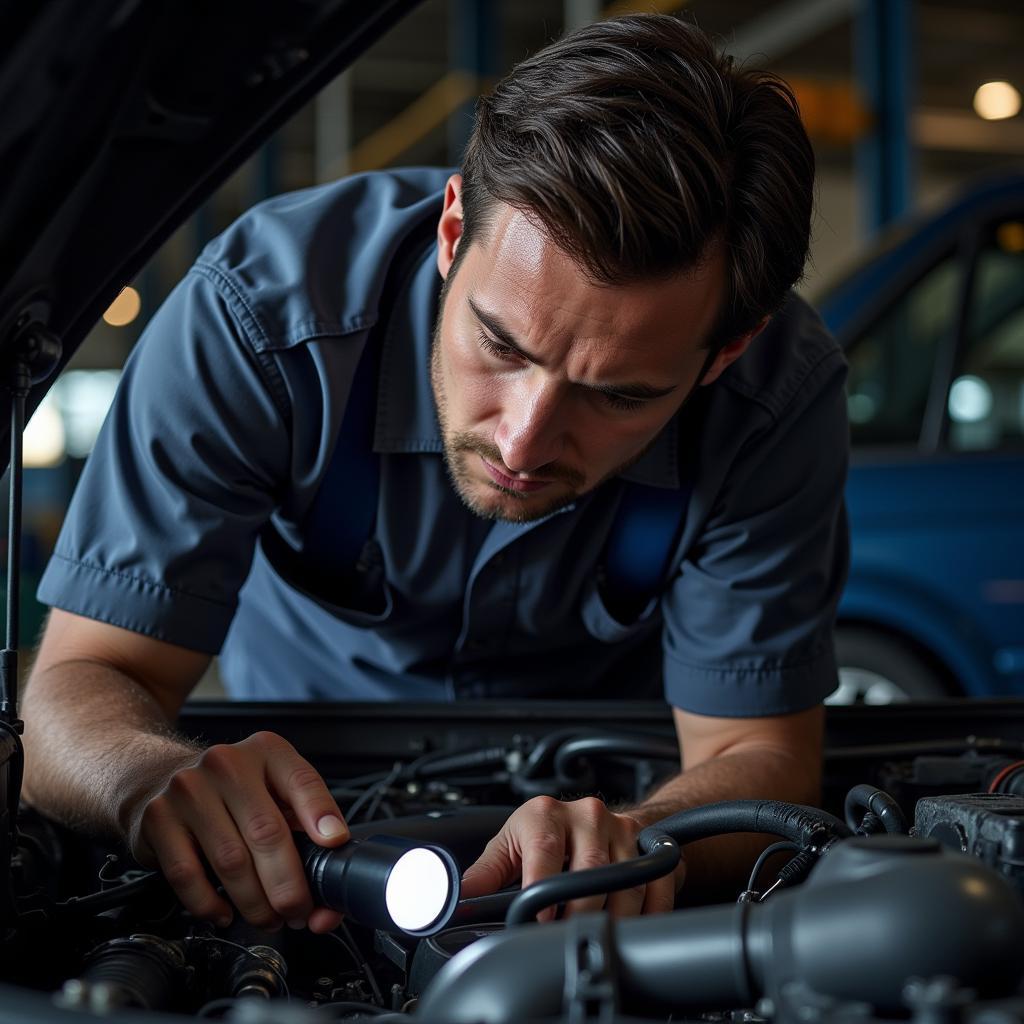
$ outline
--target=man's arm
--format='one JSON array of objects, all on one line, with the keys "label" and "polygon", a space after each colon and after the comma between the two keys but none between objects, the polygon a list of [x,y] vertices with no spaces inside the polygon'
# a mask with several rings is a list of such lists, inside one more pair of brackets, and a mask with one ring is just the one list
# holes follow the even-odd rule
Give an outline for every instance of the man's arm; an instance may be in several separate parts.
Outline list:
[{"label": "man's arm", "polygon": [[290,830],[301,827],[319,845],[334,846],[348,838],[342,815],[318,773],[283,739],[268,732],[205,750],[176,735],[172,725],[183,703],[209,663],[209,656],[54,608],[34,665],[24,701],[26,765],[24,788],[26,800],[53,819],[125,839],[140,862],[160,867],[187,909],[198,917],[227,921],[232,909],[207,878],[200,851],[243,916],[256,926],[276,927],[283,921],[325,931],[337,926],[339,916],[324,908],[314,909]]},{"label": "man's arm", "polygon": [[[494,891],[521,877],[524,887],[560,871],[595,867],[637,856],[636,838],[643,827],[684,809],[725,800],[767,798],[814,804],[820,791],[823,710],[820,706],[797,714],[759,718],[713,718],[674,710],[683,770],[635,808],[615,813],[594,797],[565,803],[546,797],[532,799],[515,812],[463,879],[463,895],[472,896]],[[734,881],[741,884],[757,853],[768,842],[765,837],[738,835],[701,841],[685,847],[683,864],[673,877],[661,879],[642,888],[572,902],[567,909],[571,913],[607,908],[616,916],[671,910],[677,889],[685,877],[687,885],[706,889]],[[541,919],[554,916],[551,909]]]},{"label": "man's arm", "polygon": [[[646,826],[681,810],[725,800],[768,798],[813,805],[820,799],[824,709],[821,705],[800,713],[762,718],[718,718],[698,715],[673,709],[683,770],[628,813]],[[767,841],[764,837],[740,834],[692,843],[684,849],[687,885],[702,888],[744,881],[754,858]]]}]

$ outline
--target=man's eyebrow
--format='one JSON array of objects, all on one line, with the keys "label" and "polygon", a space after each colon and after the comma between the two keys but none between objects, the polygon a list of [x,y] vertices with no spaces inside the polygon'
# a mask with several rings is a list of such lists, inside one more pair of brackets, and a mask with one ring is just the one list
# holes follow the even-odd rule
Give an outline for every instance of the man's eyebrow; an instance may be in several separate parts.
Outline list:
[{"label": "man's eyebrow", "polygon": [[[676,390],[676,386],[659,387],[643,382],[631,382],[617,385],[607,384],[580,384],[579,386],[607,395],[642,400],[649,400],[663,397]],[[539,361],[519,345],[505,325],[495,316],[480,308],[473,298],[468,298],[467,301],[473,313],[485,328],[501,343],[529,362],[536,363]]]}]

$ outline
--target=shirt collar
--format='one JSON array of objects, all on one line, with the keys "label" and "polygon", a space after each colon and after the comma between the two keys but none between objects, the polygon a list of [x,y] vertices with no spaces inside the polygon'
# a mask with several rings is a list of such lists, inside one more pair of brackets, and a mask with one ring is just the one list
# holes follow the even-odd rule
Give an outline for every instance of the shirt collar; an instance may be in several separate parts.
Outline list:
[{"label": "shirt collar", "polygon": [[[407,287],[401,290],[397,307],[390,315],[381,355],[374,440],[374,451],[378,453],[440,453],[444,449],[430,378],[430,356],[433,328],[437,313],[441,279],[436,267],[436,247],[432,244],[421,259],[414,264]],[[679,415],[671,419],[642,457],[621,475],[624,480],[663,488],[679,488]]]}]

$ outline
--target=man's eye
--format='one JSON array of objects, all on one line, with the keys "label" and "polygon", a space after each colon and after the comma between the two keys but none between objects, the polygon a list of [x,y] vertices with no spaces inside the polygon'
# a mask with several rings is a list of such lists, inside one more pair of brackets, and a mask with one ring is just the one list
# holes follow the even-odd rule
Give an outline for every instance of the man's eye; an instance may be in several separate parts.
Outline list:
[{"label": "man's eye", "polygon": [[512,349],[507,346],[499,344],[482,331],[478,331],[478,339],[481,346],[487,353],[497,358],[509,361],[514,361],[519,358],[517,353]]},{"label": "man's eye", "polygon": [[636,411],[643,407],[647,404],[646,400],[626,397],[609,393],[603,393],[602,398],[607,405],[617,410],[628,411]]}]

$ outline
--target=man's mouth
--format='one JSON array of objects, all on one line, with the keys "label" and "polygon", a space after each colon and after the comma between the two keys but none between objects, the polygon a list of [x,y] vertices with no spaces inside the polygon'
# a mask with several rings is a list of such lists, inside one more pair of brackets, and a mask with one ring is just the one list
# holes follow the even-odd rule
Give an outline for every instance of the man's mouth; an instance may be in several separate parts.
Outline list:
[{"label": "man's mouth", "polygon": [[509,477],[497,469],[480,455],[483,466],[496,484],[506,490],[527,493],[535,492],[549,486],[552,481],[548,480],[526,480]]}]

